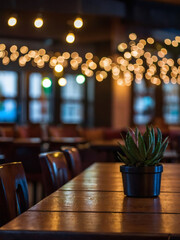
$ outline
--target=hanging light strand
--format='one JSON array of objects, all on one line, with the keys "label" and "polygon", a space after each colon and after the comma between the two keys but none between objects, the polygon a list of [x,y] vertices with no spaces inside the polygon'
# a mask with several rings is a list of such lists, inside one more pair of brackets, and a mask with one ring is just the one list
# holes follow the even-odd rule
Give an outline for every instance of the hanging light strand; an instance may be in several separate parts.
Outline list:
[{"label": "hanging light strand", "polygon": [[[133,80],[140,84],[143,78],[155,85],[159,85],[163,82],[166,84],[170,82],[173,84],[180,84],[180,58],[176,59],[169,57],[171,52],[170,51],[172,47],[176,49],[180,43],[180,36],[176,36],[174,40],[165,39],[163,44],[156,43],[154,39],[150,37],[143,39],[137,40],[137,37],[134,33],[130,35],[130,43],[120,43],[118,46],[119,54],[115,56],[98,58],[99,57],[93,55],[91,52],[87,52],[84,56],[80,56],[78,52],[69,53],[67,51],[63,53],[55,52],[48,53],[45,49],[33,50],[24,45],[20,47],[13,45],[8,48],[5,43],[0,43],[0,57],[3,65],[7,65],[11,62],[18,61],[19,66],[25,67],[28,62],[32,64],[32,66],[39,68],[44,68],[47,63],[53,69],[55,74],[62,76],[64,71],[67,66],[70,66],[72,70],[76,71],[76,70],[80,69],[82,73],[76,80],[80,85],[85,81],[86,77],[90,77],[94,76],[98,82],[104,81],[108,76],[112,76],[112,79],[116,81],[119,86],[130,86]],[[65,86],[66,80],[62,79],[58,81],[60,86]],[[48,79],[44,82],[47,83]],[[173,45],[173,41],[175,41]]]}]

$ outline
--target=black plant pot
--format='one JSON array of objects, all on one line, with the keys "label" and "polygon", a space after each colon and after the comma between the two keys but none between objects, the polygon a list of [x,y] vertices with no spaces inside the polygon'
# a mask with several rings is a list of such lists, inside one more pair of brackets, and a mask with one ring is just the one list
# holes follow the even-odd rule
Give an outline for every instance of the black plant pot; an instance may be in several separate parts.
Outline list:
[{"label": "black plant pot", "polygon": [[122,173],[123,182],[124,190],[124,194],[130,197],[154,197],[159,195],[160,193],[161,178],[161,174],[163,170],[163,166],[160,164],[161,165],[153,166],[137,167],[124,165],[120,166],[120,170]]}]

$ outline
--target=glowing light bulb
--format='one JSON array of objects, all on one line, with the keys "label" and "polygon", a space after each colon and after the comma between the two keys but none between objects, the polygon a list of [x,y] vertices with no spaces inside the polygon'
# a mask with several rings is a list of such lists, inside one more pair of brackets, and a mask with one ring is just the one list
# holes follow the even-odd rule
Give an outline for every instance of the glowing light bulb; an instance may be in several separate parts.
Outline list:
[{"label": "glowing light bulb", "polygon": [[72,33],[68,33],[68,35],[66,37],[66,42],[71,43],[73,43],[75,40],[75,35]]},{"label": "glowing light bulb", "polygon": [[57,73],[59,73],[63,71],[63,66],[61,64],[57,64],[54,69]]},{"label": "glowing light bulb", "polygon": [[44,88],[48,88],[51,87],[52,83],[51,79],[47,77],[46,77],[42,79],[42,85]]},{"label": "glowing light bulb", "polygon": [[43,25],[43,19],[41,18],[36,18],[34,22],[34,26],[37,28],[41,28]]},{"label": "glowing light bulb", "polygon": [[79,17],[75,19],[74,23],[74,27],[79,29],[80,28],[83,26],[83,22],[82,18]]},{"label": "glowing light bulb", "polygon": [[17,23],[17,18],[13,17],[10,17],[8,20],[8,25],[11,27],[15,26]]},{"label": "glowing light bulb", "polygon": [[85,76],[80,74],[81,75],[77,75],[76,80],[77,83],[79,84],[83,84],[85,81]]},{"label": "glowing light bulb", "polygon": [[67,84],[67,80],[64,78],[60,78],[58,81],[59,86],[65,86]]},{"label": "glowing light bulb", "polygon": [[136,40],[137,39],[137,35],[135,33],[131,33],[130,35],[129,33],[129,39],[132,40]]}]

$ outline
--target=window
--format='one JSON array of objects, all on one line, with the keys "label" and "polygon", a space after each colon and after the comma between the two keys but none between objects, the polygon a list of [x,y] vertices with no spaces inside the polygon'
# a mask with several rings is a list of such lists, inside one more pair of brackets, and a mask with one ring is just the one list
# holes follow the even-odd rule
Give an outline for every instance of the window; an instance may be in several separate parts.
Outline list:
[{"label": "window", "polygon": [[[151,122],[154,116],[155,110],[155,86],[151,86],[147,88],[144,81],[143,82],[142,84],[134,84],[134,103],[133,107],[134,113],[134,123],[137,124],[145,124]],[[163,82],[162,86],[163,96],[162,104],[163,112],[163,117],[166,123],[169,124],[179,124],[180,122],[180,86],[176,84],[170,84],[172,83],[164,84]]]},{"label": "window", "polygon": [[76,81],[76,75],[72,75],[69,74],[65,75],[65,76],[67,80],[67,84],[63,87],[60,88],[61,94],[62,103],[60,107],[60,118],[63,123],[72,123],[81,124],[84,120],[84,109],[85,89],[85,84],[78,84]]},{"label": "window", "polygon": [[43,85],[43,82],[45,78],[43,78],[42,74],[38,73],[31,73],[29,77],[29,118],[30,122],[35,123],[44,123],[51,122],[52,120],[52,115],[54,114],[50,114],[50,109],[52,93],[52,81],[48,76],[47,78],[51,83],[51,85]]},{"label": "window", "polygon": [[17,119],[17,110],[18,106],[17,102],[18,90],[18,75],[16,72],[10,71],[0,71],[0,121],[3,122],[15,122]]},{"label": "window", "polygon": [[[77,84],[75,74],[66,74],[65,76],[67,80],[67,85],[59,88],[58,81],[53,78],[50,73],[45,75],[44,73],[33,72],[29,74],[25,72],[22,72],[18,81],[18,73],[11,71],[0,71],[0,122],[13,122],[24,123],[28,122],[35,123],[63,123],[84,124],[87,126],[93,126],[94,120],[94,86],[95,88],[94,78],[87,78],[84,84]],[[46,76],[50,81],[50,85],[44,82]]]},{"label": "window", "polygon": [[155,90],[153,86],[149,87],[147,87],[144,80],[142,80],[141,84],[134,83],[134,106],[133,104],[134,115],[133,119],[135,124],[140,125],[146,124],[150,122],[153,119],[155,110]]},{"label": "window", "polygon": [[168,84],[163,84],[163,97],[164,95],[163,102],[163,112],[164,118],[166,123],[171,124],[176,124],[180,122],[180,99],[179,94],[180,92],[179,85],[174,85],[170,83]]},{"label": "window", "polygon": [[63,103],[61,107],[61,114],[62,122],[65,123],[81,123],[83,119],[83,104],[78,103],[74,102],[76,103]]}]

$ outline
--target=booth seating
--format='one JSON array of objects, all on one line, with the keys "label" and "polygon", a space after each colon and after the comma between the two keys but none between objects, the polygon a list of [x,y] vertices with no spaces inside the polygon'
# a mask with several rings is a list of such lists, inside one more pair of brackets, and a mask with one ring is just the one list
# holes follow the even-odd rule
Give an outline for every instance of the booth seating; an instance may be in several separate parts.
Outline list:
[{"label": "booth seating", "polygon": [[76,124],[70,124],[52,125],[30,124],[23,125],[0,123],[0,137],[7,138],[39,138],[44,141],[48,141],[48,138],[54,137],[57,138],[65,138],[63,137],[70,138],[75,138],[80,137],[86,139],[87,141],[100,140],[105,140],[116,139],[121,138],[121,133],[124,137],[124,132],[126,132],[126,129],[116,129],[104,127],[84,128]]}]

